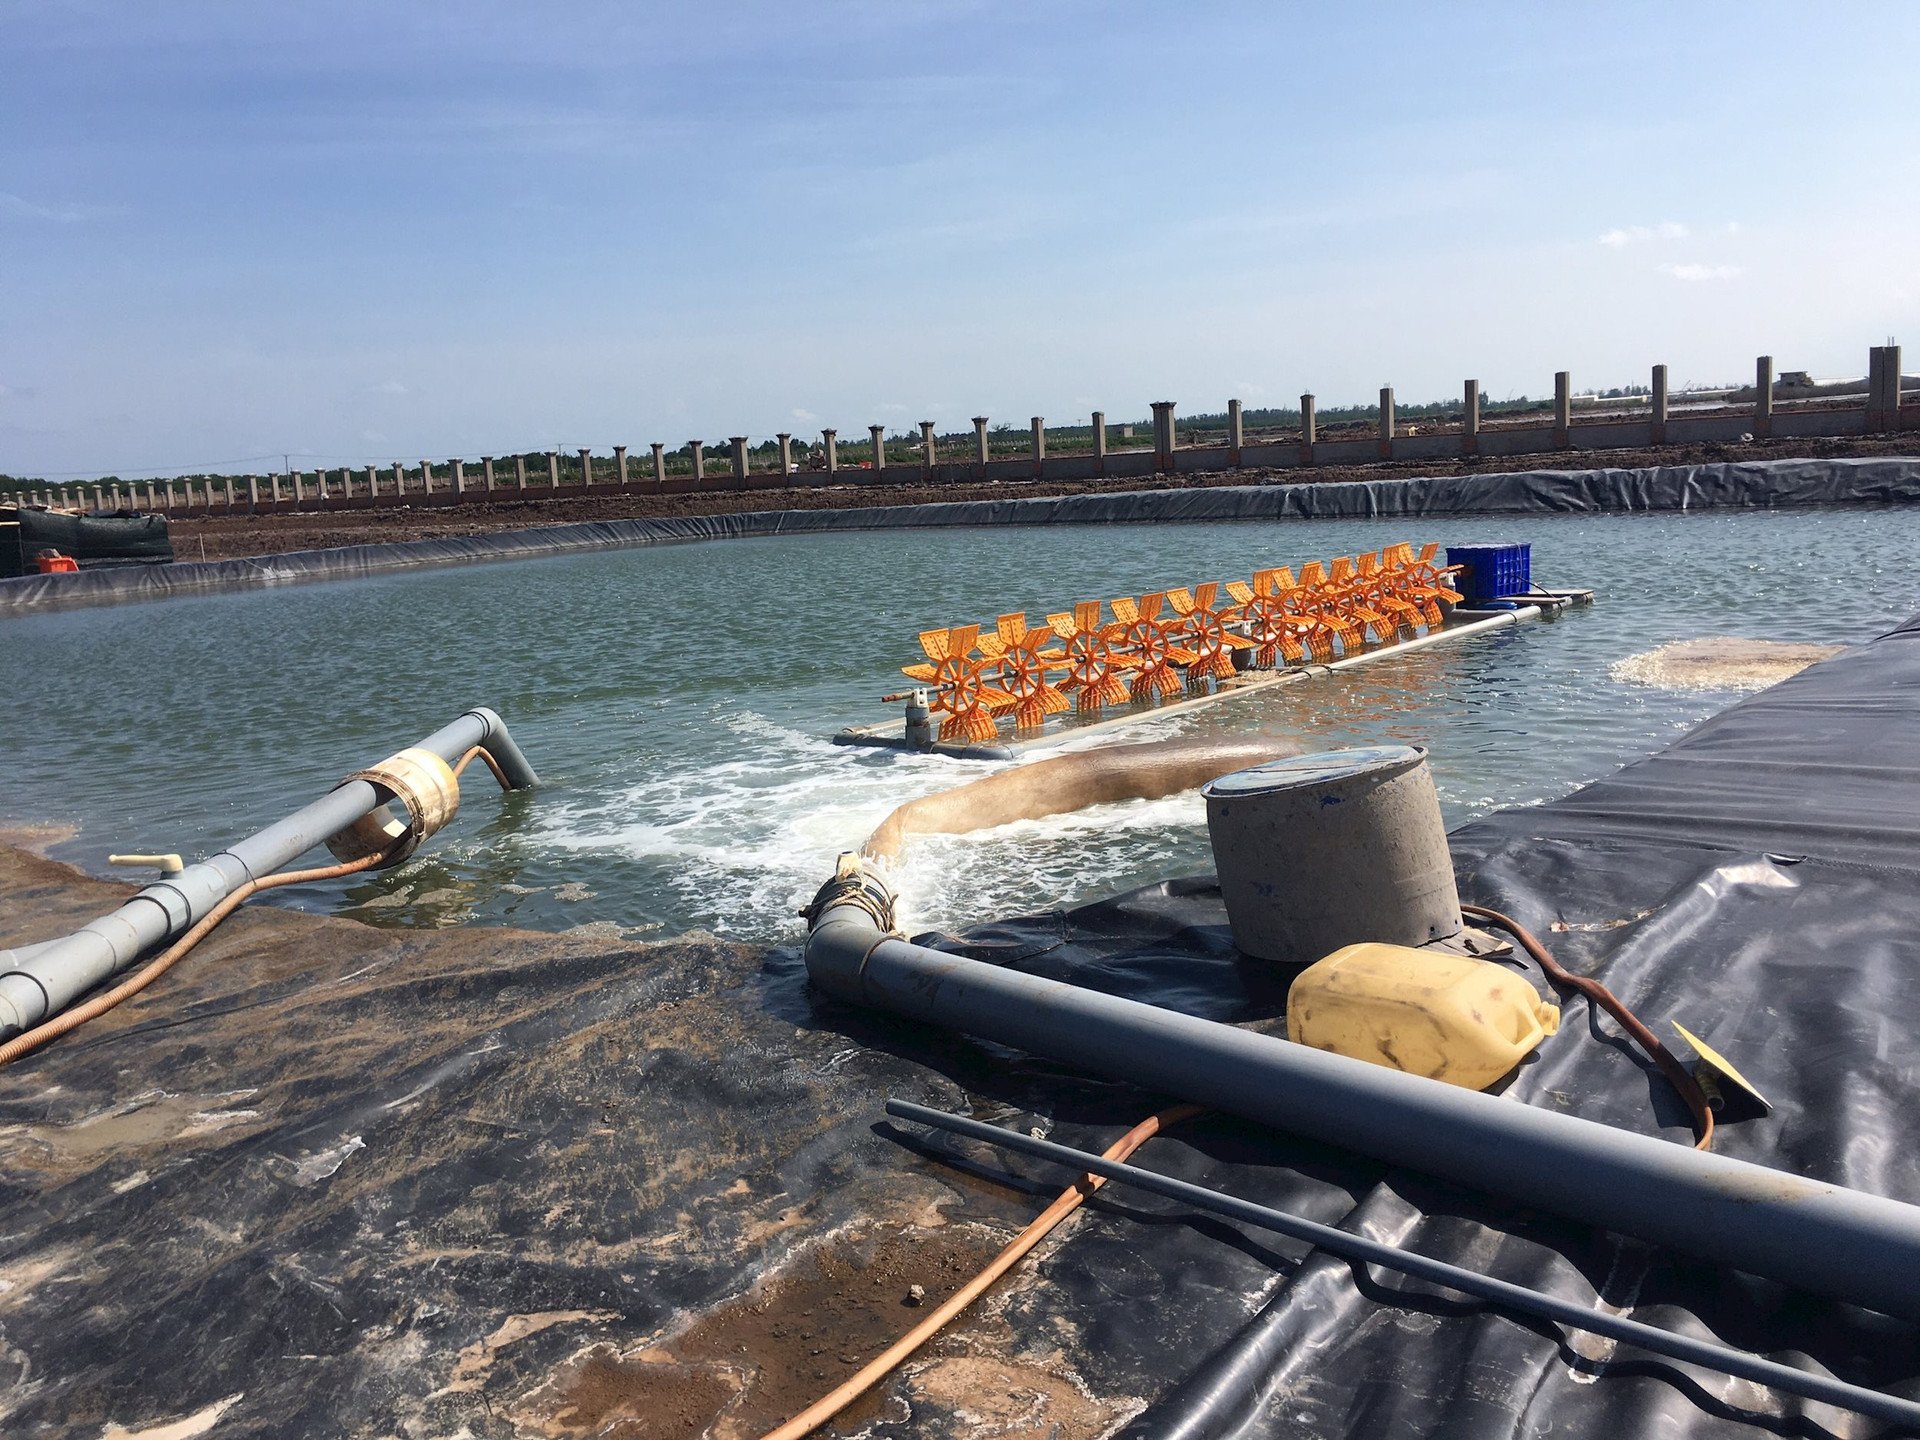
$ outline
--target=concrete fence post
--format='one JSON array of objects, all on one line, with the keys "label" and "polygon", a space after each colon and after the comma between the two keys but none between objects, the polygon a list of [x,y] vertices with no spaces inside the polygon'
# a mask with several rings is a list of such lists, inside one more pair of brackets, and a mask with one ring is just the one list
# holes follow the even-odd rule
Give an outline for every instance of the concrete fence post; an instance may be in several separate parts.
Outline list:
[{"label": "concrete fence post", "polygon": [[1571,388],[1569,370],[1555,373],[1555,392],[1553,434],[1553,444],[1555,448],[1569,448],[1571,444],[1570,432],[1571,418]]},{"label": "concrete fence post", "polygon": [[583,486],[590,487],[592,483],[592,466],[591,449],[582,447],[578,452],[580,462],[582,482]]},{"label": "concrete fence post", "polygon": [[[314,474],[316,507],[325,508],[329,500],[328,483],[328,471],[323,467],[316,467]],[[187,481],[185,489],[189,507],[193,502],[193,490],[192,481]]]},{"label": "concrete fence post", "polygon": [[[249,510],[258,509],[259,495],[258,477],[249,474],[246,478]],[[148,494],[148,508],[151,508],[151,488],[149,485]]]},{"label": "concrete fence post", "polygon": [[1046,451],[1045,421],[1043,417],[1035,416],[1031,418],[1031,453],[1033,476],[1037,480],[1043,476]]},{"label": "concrete fence post", "polygon": [[1315,396],[1311,393],[1303,393],[1300,397],[1300,406],[1302,431],[1300,463],[1306,466],[1314,465],[1314,451],[1317,435],[1316,404]]},{"label": "concrete fence post", "polygon": [[528,483],[525,457],[523,453],[514,457],[515,476],[514,484],[515,490],[524,492]]},{"label": "concrete fence post", "polygon": [[401,462],[392,462],[392,474],[395,498],[403,497],[405,492],[405,473]]},{"label": "concrete fence post", "polygon": [[456,498],[463,496],[465,491],[464,460],[457,458],[449,460],[450,489]]},{"label": "concrete fence post", "polygon": [[277,507],[282,502],[282,483],[280,475],[276,473],[269,477],[272,504]]},{"label": "concrete fence post", "polygon": [[624,490],[629,484],[627,449],[626,445],[616,445],[614,449],[615,471],[615,483]]},{"label": "concrete fence post", "polygon": [[430,496],[433,492],[433,467],[430,461],[422,460],[421,465],[423,494]]},{"label": "concrete fence post", "polygon": [[485,492],[490,494],[496,489],[496,478],[494,462],[494,457],[488,456],[482,456],[482,484]]},{"label": "concrete fence post", "polygon": [[1668,370],[1666,364],[1657,364],[1652,367],[1650,390],[1650,443],[1658,446],[1667,442],[1668,399]]},{"label": "concrete fence post", "polygon": [[989,449],[988,430],[989,416],[974,416],[971,420],[975,428],[977,464],[980,468],[980,478],[984,479],[989,458]]},{"label": "concrete fence post", "polygon": [[303,476],[300,472],[292,472],[292,481],[293,499],[296,510],[305,501],[305,488]]},{"label": "concrete fence post", "polygon": [[830,478],[838,472],[837,441],[837,432],[832,429],[823,429],[822,433],[825,456],[826,472]]},{"label": "concrete fence post", "polygon": [[1463,421],[1461,450],[1463,455],[1478,454],[1480,425],[1480,393],[1477,379],[1468,379],[1464,382],[1463,397]]},{"label": "concrete fence post", "polygon": [[367,493],[370,501],[378,497],[378,477],[379,473],[376,467],[369,464],[366,469]]},{"label": "concrete fence post", "polygon": [[1396,413],[1393,387],[1381,387],[1379,398],[1378,435],[1378,454],[1381,459],[1391,459],[1393,454],[1393,443],[1396,433]]},{"label": "concrete fence post", "polygon": [[1227,461],[1230,468],[1240,468],[1242,463],[1241,456],[1244,440],[1242,405],[1240,399],[1230,399],[1228,403],[1228,433],[1227,438],[1228,454]]},{"label": "concrete fence post", "polygon": [[790,432],[781,432],[776,435],[777,445],[777,463],[779,472],[783,479],[783,484],[790,484],[790,478],[793,473]]},{"label": "concrete fence post", "polygon": [[1763,355],[1756,358],[1755,385],[1755,396],[1753,416],[1754,435],[1757,440],[1771,437],[1773,416],[1774,366],[1773,356]]},{"label": "concrete fence post", "polygon": [[666,480],[666,463],[664,457],[664,444],[660,442],[652,442],[650,446],[652,465],[653,485],[657,488],[663,487]]},{"label": "concrete fence post", "polygon": [[1107,472],[1107,433],[1104,412],[1094,411],[1091,417],[1091,422],[1095,476],[1104,477]]},{"label": "concrete fence post", "polygon": [[235,495],[232,477],[223,477],[224,504],[229,512],[233,509],[235,502]]},{"label": "concrete fence post", "polygon": [[560,471],[560,463],[557,451],[546,451],[548,488],[557,490],[561,484]]},{"label": "concrete fence post", "polygon": [[728,439],[731,450],[733,477],[740,487],[744,488],[749,477],[748,436],[735,436]]},{"label": "concrete fence post", "polygon": [[1152,402],[1155,466],[1157,473],[1170,474],[1174,471],[1174,452],[1177,446],[1175,413],[1176,401]]},{"label": "concrete fence post", "polygon": [[869,425],[870,438],[872,454],[872,467],[876,472],[883,471],[886,463],[885,448],[885,427],[881,425]]},{"label": "concrete fence post", "polygon": [[688,442],[687,447],[690,454],[693,476],[697,484],[704,480],[704,445],[703,441],[696,439]]},{"label": "concrete fence post", "polygon": [[937,443],[935,437],[935,421],[920,421],[919,426],[921,432],[924,460],[924,473],[930,481],[935,474],[937,463]]},{"label": "concrete fence post", "polygon": [[1897,432],[1900,426],[1901,384],[1901,349],[1896,344],[1871,348],[1869,362],[1866,428],[1870,433]]}]

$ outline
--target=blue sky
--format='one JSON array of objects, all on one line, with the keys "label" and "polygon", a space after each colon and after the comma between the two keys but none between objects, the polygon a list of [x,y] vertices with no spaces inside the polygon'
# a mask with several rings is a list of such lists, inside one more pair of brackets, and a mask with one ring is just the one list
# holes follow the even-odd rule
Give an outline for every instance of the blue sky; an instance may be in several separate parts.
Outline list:
[{"label": "blue sky", "polygon": [[1450,396],[1473,374],[1491,397],[1548,391],[1559,367],[1581,386],[1639,382],[1661,360],[1679,382],[1736,380],[1766,351],[1783,367],[1853,375],[1889,333],[1920,343],[1920,106],[1912,101],[1920,5],[1322,6],[1023,3],[505,4],[0,3],[0,472],[51,476],[246,467],[288,451],[315,465],[810,431],[998,419],[1136,418],[1162,398],[1188,412],[1287,402],[1309,388],[1327,405],[1366,400],[1387,382],[1407,401]]}]

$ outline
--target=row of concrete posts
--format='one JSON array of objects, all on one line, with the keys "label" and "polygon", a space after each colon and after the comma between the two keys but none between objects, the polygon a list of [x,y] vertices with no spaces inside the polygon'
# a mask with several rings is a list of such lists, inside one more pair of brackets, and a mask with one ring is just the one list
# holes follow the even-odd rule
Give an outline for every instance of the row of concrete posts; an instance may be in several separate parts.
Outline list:
[{"label": "row of concrete posts", "polygon": [[[475,475],[464,459],[419,462],[419,489],[407,490],[408,469],[397,461],[386,475],[377,466],[253,477],[234,479],[115,483],[34,490],[23,497],[34,503],[102,509],[139,508],[160,512],[318,505],[397,503],[408,493],[450,502],[469,496],[593,486],[596,466],[590,448],[580,448],[575,473],[564,477],[560,451],[545,451],[543,473],[530,475],[525,455],[512,458],[509,478],[494,457],[482,457]],[[1305,465],[1357,459],[1350,436],[1329,447],[1319,435],[1315,395],[1301,394],[1298,441],[1247,446],[1241,401],[1229,400],[1223,462],[1212,468],[1236,469],[1247,463]],[[686,443],[691,474],[670,473],[667,448],[653,442],[643,480],[631,476],[627,446],[614,446],[610,480],[614,490],[708,489],[709,465],[703,440]],[[1900,428],[1901,351],[1897,345],[1871,347],[1865,388],[1864,433],[1887,433]],[[1667,366],[1654,365],[1644,420],[1633,419],[1634,436],[1619,436],[1620,443],[1669,444],[1670,409]],[[1574,445],[1573,396],[1569,371],[1555,374],[1550,440],[1544,445],[1499,445],[1498,453],[1527,453]],[[1152,403],[1152,470],[1158,474],[1205,466],[1175,462],[1180,446],[1173,401]],[[1775,374],[1772,356],[1757,358],[1746,432],[1760,440],[1775,434]],[[1126,474],[1140,474],[1147,455],[1140,451],[1111,452],[1105,414],[1092,413],[1092,454],[1065,457],[1076,469],[1095,477],[1108,476],[1110,452],[1127,459]],[[1464,382],[1458,434],[1447,439],[1455,454],[1482,454],[1481,392],[1477,379]],[[1372,451],[1374,458],[1417,458],[1395,447],[1406,442],[1397,420],[1393,387],[1381,388]],[[758,483],[750,463],[748,436],[732,436],[723,482],[742,489]],[[1035,415],[1020,472],[1039,478],[1050,472],[1045,419]],[[974,416],[970,463],[984,479],[990,462],[1005,476],[1009,461],[992,461],[988,416]],[[843,471],[836,429],[822,429],[817,466],[831,482]],[[921,421],[919,467],[931,478],[941,466],[934,421]],[[782,486],[795,471],[793,435],[778,433],[775,474],[758,478]],[[871,456],[864,479],[889,470],[884,426],[869,425]],[[1832,433],[1861,433],[1858,420]],[[1795,433],[1827,433],[1800,426]]]}]

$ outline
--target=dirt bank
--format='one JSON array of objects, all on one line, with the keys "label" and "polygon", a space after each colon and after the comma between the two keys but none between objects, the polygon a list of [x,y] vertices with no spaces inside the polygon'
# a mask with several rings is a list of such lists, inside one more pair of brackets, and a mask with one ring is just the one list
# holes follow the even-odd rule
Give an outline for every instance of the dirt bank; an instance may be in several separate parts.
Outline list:
[{"label": "dirt bank", "polygon": [[637,517],[714,515],[778,509],[837,509],[1015,497],[1267,483],[1315,483],[1514,472],[1562,466],[1631,468],[1751,460],[1909,455],[1916,452],[1914,437],[1865,439],[1825,438],[1696,445],[1444,461],[1398,462],[1304,469],[1230,471],[1143,480],[1012,482],[955,485],[897,484],[819,485],[803,475],[799,488],[707,494],[600,496],[552,500],[500,499],[455,507],[182,519],[171,522],[177,557],[186,561],[228,559],[306,549],[462,535],[540,525]]}]

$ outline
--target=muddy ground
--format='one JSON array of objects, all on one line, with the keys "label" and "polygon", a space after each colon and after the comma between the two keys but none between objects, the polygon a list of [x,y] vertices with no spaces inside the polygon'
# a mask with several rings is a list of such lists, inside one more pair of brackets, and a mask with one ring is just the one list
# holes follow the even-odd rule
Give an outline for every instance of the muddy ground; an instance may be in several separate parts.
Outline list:
[{"label": "muddy ground", "polygon": [[[809,1004],[769,1005],[767,953],[693,934],[663,946],[499,929],[396,931],[258,905],[243,908],[181,965],[118,1009],[0,1072],[0,1430],[8,1434],[294,1434],[751,1440],[850,1375],[992,1257],[1046,1200],[927,1161],[875,1129],[889,1093],[953,1107],[965,1092],[943,1076],[818,1024]],[[1081,1378],[1071,1332],[1010,1325],[1006,1305],[1043,1282],[1030,1262],[828,1432],[1093,1438],[1141,1405]],[[36,852],[62,834],[0,832],[0,947],[50,938],[112,909],[133,887],[87,877]],[[1098,1217],[1071,1220],[1037,1260]]]},{"label": "muddy ground", "polygon": [[501,499],[458,506],[172,520],[175,554],[184,561],[228,559],[306,549],[464,535],[541,525],[641,517],[698,516],[778,509],[832,509],[1035,496],[1274,483],[1294,484],[1518,472],[1559,466],[1628,468],[1793,458],[1869,457],[1914,454],[1917,444],[1912,436],[1758,441],[1744,444],[1709,443],[1623,450],[1320,467],[1316,469],[1244,470],[1158,478],[1097,481],[996,482],[988,484],[876,484],[818,485],[802,475],[796,489],[701,494],[598,496],[555,500]]}]

